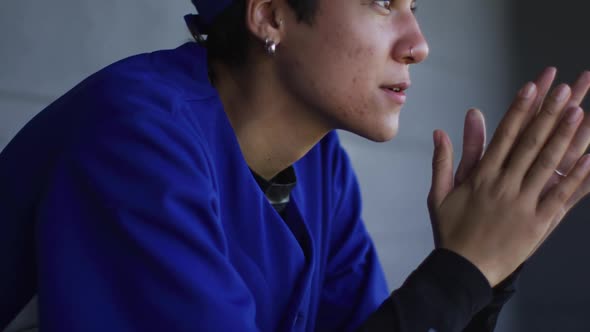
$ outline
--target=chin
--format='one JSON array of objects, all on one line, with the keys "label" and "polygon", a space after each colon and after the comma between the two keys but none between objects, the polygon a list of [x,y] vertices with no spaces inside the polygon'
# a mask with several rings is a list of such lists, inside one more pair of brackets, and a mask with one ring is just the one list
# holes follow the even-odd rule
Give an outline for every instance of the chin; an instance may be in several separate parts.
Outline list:
[{"label": "chin", "polygon": [[377,132],[373,133],[369,133],[371,134],[364,137],[372,141],[382,143],[382,142],[386,142],[392,140],[397,134],[397,128],[394,130]]},{"label": "chin", "polygon": [[375,142],[386,142],[392,140],[398,133],[398,118],[397,115],[394,119],[390,119],[382,121],[375,125],[360,128],[356,128],[348,130],[349,131],[360,136]]}]

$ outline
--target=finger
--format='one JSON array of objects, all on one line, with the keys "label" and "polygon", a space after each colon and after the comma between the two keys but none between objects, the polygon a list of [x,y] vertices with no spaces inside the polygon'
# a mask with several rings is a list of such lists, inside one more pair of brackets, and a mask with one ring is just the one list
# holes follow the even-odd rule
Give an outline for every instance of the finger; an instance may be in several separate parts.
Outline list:
[{"label": "finger", "polygon": [[[527,128],[518,141],[516,145],[511,152],[509,160],[506,166],[506,171],[509,178],[518,179],[522,179],[536,159],[540,151],[550,136],[558,122],[570,94],[570,88],[563,83],[554,90],[543,106],[539,114]],[[554,166],[557,167],[557,163],[561,160],[562,153]]]},{"label": "finger", "polygon": [[556,185],[561,181],[562,178],[563,177],[558,175],[554,172],[541,191],[540,196],[540,197],[544,197],[546,194],[548,192]]},{"label": "finger", "polygon": [[566,204],[566,209],[568,210],[572,208],[577,204],[590,193],[590,175],[587,175],[580,186],[578,187],[576,191],[568,201]]},{"label": "finger", "polygon": [[567,174],[574,165],[577,160],[585,153],[588,148],[590,144],[590,117],[584,117],[583,121],[578,128],[576,133],[557,169],[562,173]]},{"label": "finger", "polygon": [[521,128],[521,132],[523,131],[531,120],[538,112],[543,104],[549,90],[556,76],[557,71],[555,67],[548,67],[540,74],[534,82],[535,82],[538,91],[537,96],[533,104],[532,109],[533,111],[527,113],[525,119]]},{"label": "finger", "polygon": [[[566,174],[580,157],[588,148],[590,144],[590,117],[586,117],[583,121],[558,168],[560,171]],[[566,108],[580,106],[584,99],[590,88],[590,72],[586,71],[578,78],[572,87],[572,94],[567,104]]]},{"label": "finger", "polygon": [[[575,135],[559,165],[557,168],[560,172],[566,174],[572,169],[576,162],[586,151],[590,143],[590,117],[585,117],[578,129]],[[570,99],[566,105],[566,108],[580,106],[590,88],[590,72],[586,71],[580,75],[572,87],[572,93]],[[541,195],[542,196],[551,188],[561,180],[560,176],[553,173],[548,182],[542,190]]]},{"label": "finger", "polygon": [[468,111],[465,119],[463,139],[463,144],[462,157],[455,176],[455,186],[461,184],[481,159],[485,146],[486,138],[485,119],[482,113],[476,109],[472,109]]},{"label": "finger", "polygon": [[433,209],[437,209],[448,194],[453,188],[453,152],[452,143],[444,131],[440,130],[434,130],[433,137],[435,146],[432,163],[433,172],[431,189],[428,198],[429,208]]},{"label": "finger", "polygon": [[584,100],[590,88],[590,71],[585,71],[580,75],[576,81],[572,86],[572,94],[568,103],[566,107],[573,107],[580,106]]},{"label": "finger", "polygon": [[546,183],[554,173],[559,163],[566,151],[583,117],[583,111],[578,107],[568,109],[559,126],[540,153],[523,181],[523,191],[539,195]]},{"label": "finger", "polygon": [[590,193],[590,172],[583,181],[581,185],[579,185],[574,194],[570,198],[563,209],[554,217],[543,239],[539,243],[539,245],[532,251],[535,252],[538,248],[547,238],[555,229],[561,220],[565,217],[566,213],[572,209],[576,205],[585,197]]},{"label": "finger", "polygon": [[526,114],[532,117],[538,112],[545,101],[545,97],[547,97],[547,94],[553,83],[557,74],[557,69],[554,67],[547,68],[539,75],[535,81],[535,83],[537,86],[537,98],[535,98],[535,102],[533,104],[533,108],[534,112]]},{"label": "finger", "polygon": [[[579,159],[587,150],[590,145],[590,116],[585,116],[578,128],[575,135],[559,165],[556,169],[564,174],[568,174]],[[561,177],[554,172],[549,180],[541,192],[541,196],[543,196],[555,185],[561,181]]]},{"label": "finger", "polygon": [[554,67],[548,67],[539,75],[535,81],[535,83],[537,86],[538,92],[537,96],[533,105],[533,109],[535,110],[534,114],[539,111],[544,102],[547,95],[552,84],[555,79],[557,73],[557,69]]},{"label": "finger", "polygon": [[481,168],[484,173],[492,172],[501,168],[508,155],[510,150],[518,136],[522,122],[530,110],[536,96],[537,90],[535,83],[529,82],[522,88],[496,130],[491,141],[487,151],[484,155],[481,162]]},{"label": "finger", "polygon": [[560,215],[565,215],[567,204],[584,181],[588,177],[590,168],[590,155],[586,155],[578,161],[570,174],[566,177],[547,194],[546,197],[539,201],[537,208],[537,214],[544,218],[551,218],[548,220],[552,220],[552,226],[554,227],[561,221],[552,219]]}]

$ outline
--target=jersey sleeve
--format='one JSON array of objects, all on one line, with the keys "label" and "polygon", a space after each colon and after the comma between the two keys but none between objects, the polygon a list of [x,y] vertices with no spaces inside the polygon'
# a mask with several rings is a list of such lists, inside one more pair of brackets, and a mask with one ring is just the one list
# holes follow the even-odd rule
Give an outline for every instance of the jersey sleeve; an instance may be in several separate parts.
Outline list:
[{"label": "jersey sleeve", "polygon": [[40,327],[44,331],[257,331],[255,307],[252,295],[228,259],[226,239],[219,218],[216,188],[211,178],[211,167],[197,136],[169,114],[155,113],[118,119],[86,134],[60,157],[40,203],[37,221],[37,241]]}]

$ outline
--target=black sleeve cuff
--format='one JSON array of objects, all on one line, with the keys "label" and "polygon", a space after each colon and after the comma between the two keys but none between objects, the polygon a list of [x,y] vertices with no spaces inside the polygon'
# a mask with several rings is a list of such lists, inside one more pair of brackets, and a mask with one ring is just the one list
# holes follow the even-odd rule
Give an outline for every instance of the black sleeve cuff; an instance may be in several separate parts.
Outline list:
[{"label": "black sleeve cuff", "polygon": [[492,301],[492,288],[485,277],[478,268],[466,259],[451,251],[444,249],[435,249],[408,278],[403,285],[390,296],[362,327],[360,331],[418,331],[457,332],[462,331],[475,314],[479,312]]},{"label": "black sleeve cuff", "polygon": [[524,266],[524,263],[519,268],[503,281],[493,288],[493,298],[490,304],[489,304],[477,314],[473,318],[469,324],[464,330],[463,332],[490,332],[494,331],[502,308],[516,292],[516,283],[521,272]]}]

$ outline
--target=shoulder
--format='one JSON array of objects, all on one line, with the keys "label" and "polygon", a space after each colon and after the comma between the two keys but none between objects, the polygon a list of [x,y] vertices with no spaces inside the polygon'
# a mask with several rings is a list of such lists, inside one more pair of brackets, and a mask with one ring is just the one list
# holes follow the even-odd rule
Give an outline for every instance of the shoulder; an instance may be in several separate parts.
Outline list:
[{"label": "shoulder", "polygon": [[44,119],[68,118],[68,122],[82,128],[104,121],[108,121],[116,117],[149,112],[169,113],[173,114],[187,107],[187,101],[191,101],[191,107],[198,106],[198,101],[217,98],[216,90],[209,83],[207,73],[207,62],[205,50],[193,43],[187,43],[175,49],[159,51],[132,56],[114,63],[102,69],[85,79],[42,111]]},{"label": "shoulder", "polygon": [[124,141],[135,140],[151,141],[152,146],[168,140],[166,148],[170,151],[180,146],[193,148],[202,145],[201,141],[205,138],[200,131],[200,127],[187,124],[179,114],[196,113],[200,118],[196,121],[207,121],[206,117],[214,112],[198,112],[203,109],[211,108],[212,100],[217,100],[217,94],[208,82],[204,50],[191,42],[176,49],[136,55],[110,65],[89,77],[48,107],[36,121],[42,123],[42,127],[57,127],[64,132],[63,148],[72,150],[82,147],[81,141],[87,144],[107,139]]},{"label": "shoulder", "polygon": [[139,109],[157,109],[161,111],[174,113],[187,101],[203,100],[216,97],[217,93],[208,81],[206,53],[204,49],[193,43],[187,43],[175,49],[169,50],[164,50],[136,55],[117,62],[103,69],[90,77],[76,88],[86,97],[85,101],[91,101],[111,108],[129,112]]}]

